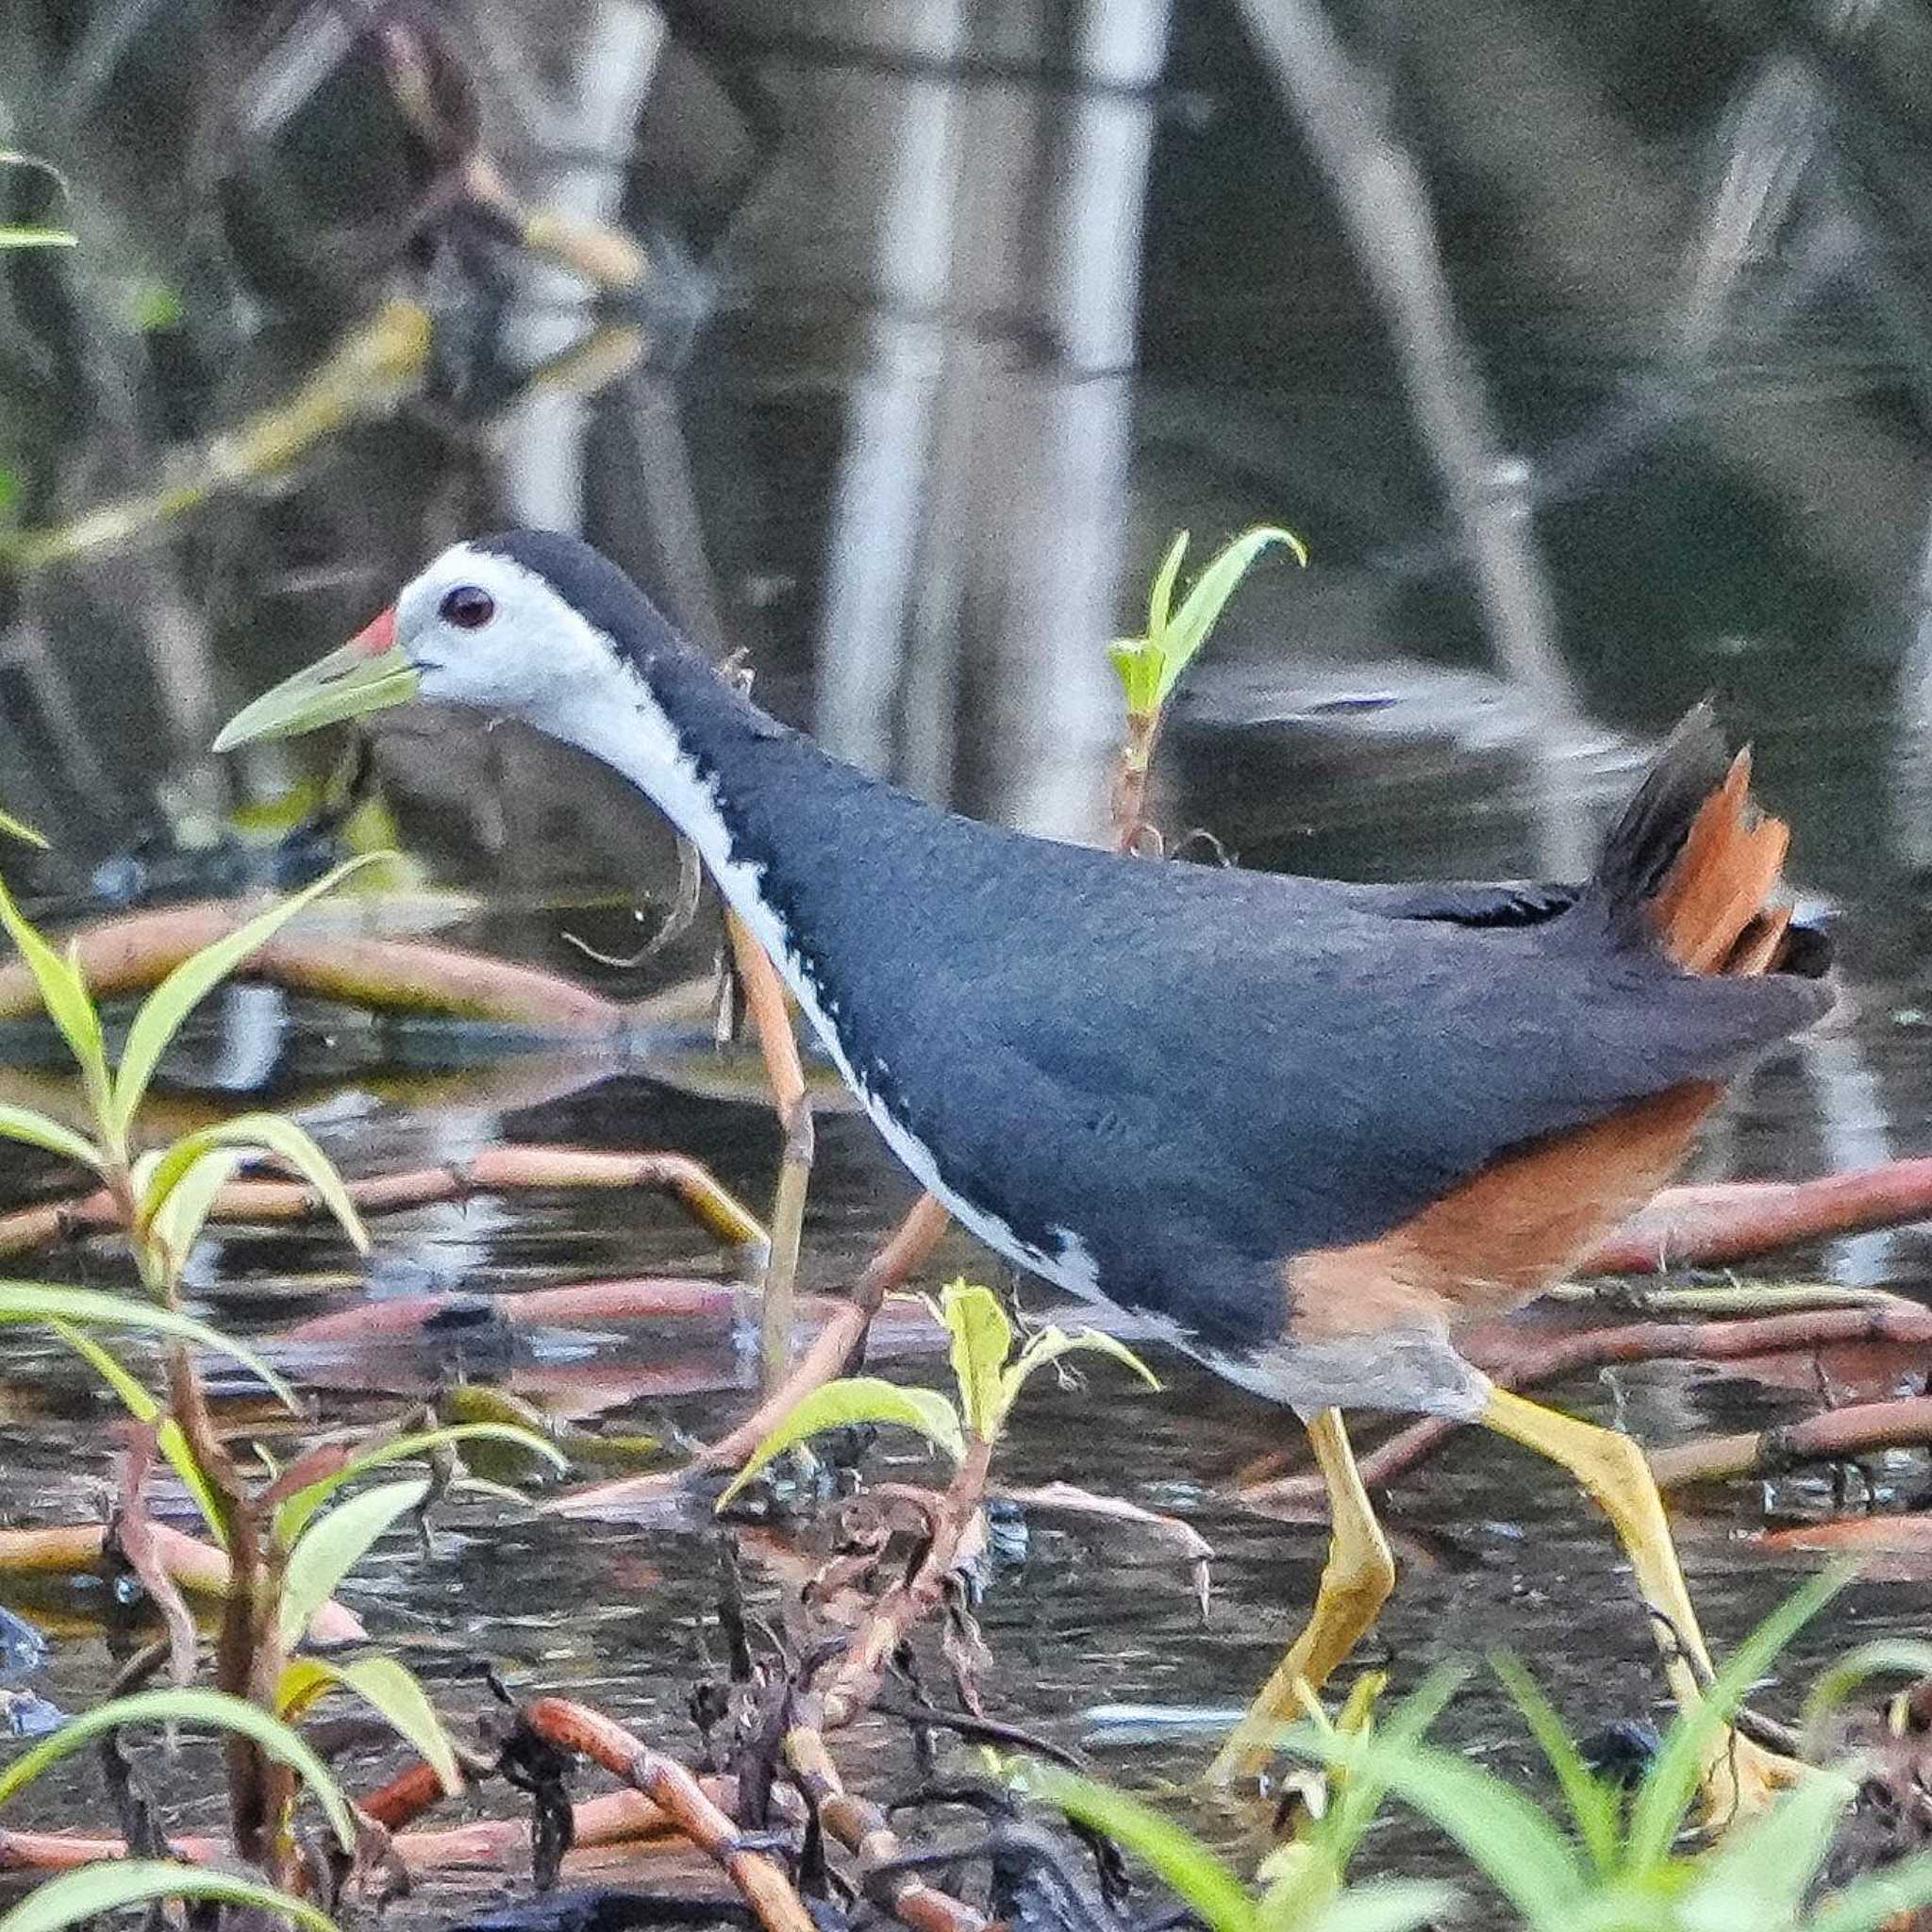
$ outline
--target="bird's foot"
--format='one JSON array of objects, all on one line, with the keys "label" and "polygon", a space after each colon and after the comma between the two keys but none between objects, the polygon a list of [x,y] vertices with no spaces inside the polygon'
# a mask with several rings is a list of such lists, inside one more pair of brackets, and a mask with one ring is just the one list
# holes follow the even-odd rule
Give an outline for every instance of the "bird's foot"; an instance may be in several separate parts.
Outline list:
[{"label": "bird's foot", "polygon": [[1817,1774],[1817,1767],[1770,1749],[1728,1727],[1721,1732],[1704,1767],[1701,1782],[1705,1829],[1717,1837],[1766,1811],[1778,1796]]}]

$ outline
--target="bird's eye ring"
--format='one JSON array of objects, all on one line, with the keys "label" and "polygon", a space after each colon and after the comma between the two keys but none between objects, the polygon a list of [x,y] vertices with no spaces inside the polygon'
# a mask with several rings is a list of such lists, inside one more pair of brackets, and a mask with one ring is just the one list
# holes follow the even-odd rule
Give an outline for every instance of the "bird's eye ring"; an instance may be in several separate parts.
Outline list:
[{"label": "bird's eye ring", "polygon": [[475,586],[459,586],[446,592],[439,605],[439,615],[444,621],[459,628],[473,630],[481,628],[491,621],[496,611],[495,602],[489,592]]}]

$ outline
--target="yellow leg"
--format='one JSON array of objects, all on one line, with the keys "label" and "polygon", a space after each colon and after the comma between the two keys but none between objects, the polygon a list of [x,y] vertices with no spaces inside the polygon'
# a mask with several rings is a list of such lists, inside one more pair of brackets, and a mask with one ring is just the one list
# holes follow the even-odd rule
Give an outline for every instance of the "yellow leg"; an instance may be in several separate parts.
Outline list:
[{"label": "yellow leg", "polygon": [[1333,1534],[1310,1620],[1220,1751],[1208,1775],[1221,1783],[1254,1778],[1273,1756],[1274,1737],[1284,1725],[1302,1717],[1301,1686],[1317,1691],[1374,1624],[1394,1584],[1394,1564],[1364,1488],[1338,1409],[1321,1411],[1307,1429],[1327,1490]]},{"label": "yellow leg", "polygon": [[[1662,1500],[1641,1445],[1626,1436],[1557,1413],[1507,1391],[1494,1391],[1480,1418],[1482,1424],[1564,1466],[1605,1512],[1632,1565],[1641,1597],[1651,1611],[1668,1681],[1680,1711],[1694,1711],[1711,1673],[1710,1661],[1676,1557]],[[1716,1820],[1762,1807],[1774,1791],[1790,1784],[1802,1769],[1729,1732],[1722,1732],[1704,1769],[1707,1805]]]}]

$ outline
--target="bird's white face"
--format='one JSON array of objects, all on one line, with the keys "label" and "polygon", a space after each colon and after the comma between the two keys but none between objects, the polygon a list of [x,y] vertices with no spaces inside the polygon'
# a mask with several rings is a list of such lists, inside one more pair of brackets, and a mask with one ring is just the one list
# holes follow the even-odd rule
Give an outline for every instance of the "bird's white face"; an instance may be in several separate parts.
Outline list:
[{"label": "bird's white face", "polygon": [[608,693],[619,670],[608,642],[544,578],[510,557],[460,542],[446,550],[406,586],[397,599],[348,644],[269,691],[232,720],[216,741],[217,751],[269,738],[289,737],[421,697],[519,717],[565,736],[566,714],[594,706]]},{"label": "bird's white face", "polygon": [[509,558],[458,543],[444,552],[406,586],[392,609],[392,643],[417,675],[417,696],[525,717],[540,724],[567,695],[577,704],[610,679],[613,668],[609,647],[543,578]]}]

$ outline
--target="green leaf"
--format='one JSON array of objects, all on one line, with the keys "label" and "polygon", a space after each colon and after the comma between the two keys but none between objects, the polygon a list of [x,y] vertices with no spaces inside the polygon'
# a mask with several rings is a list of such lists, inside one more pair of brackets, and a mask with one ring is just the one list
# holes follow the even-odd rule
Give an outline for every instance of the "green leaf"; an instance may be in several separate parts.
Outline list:
[{"label": "green leaf", "polygon": [[342,1488],[376,1469],[407,1461],[467,1441],[492,1441],[519,1447],[545,1460],[561,1473],[570,1469],[569,1457],[551,1441],[526,1428],[508,1424],[481,1422],[446,1425],[395,1438],[352,1459],[338,1470],[287,1497],[276,1511],[275,1532],[284,1547],[291,1546],[323,1506]]},{"label": "green leaf", "polygon": [[1845,1587],[1854,1572],[1840,1564],[1810,1579],[1756,1628],[1732,1656],[1695,1711],[1674,1722],[1633,1802],[1625,1842],[1625,1867],[1640,1878],[1654,1873],[1667,1860],[1699,1783],[1705,1759],[1749,1689],[1807,1624]]},{"label": "green leaf", "polygon": [[0,833],[42,849],[46,849],[47,841],[43,836],[24,822],[5,812],[0,810]]},{"label": "green leaf", "polygon": [[94,1291],[20,1281],[0,1281],[0,1322],[68,1322],[88,1326],[106,1325],[130,1327],[189,1342],[228,1357],[262,1380],[291,1410],[299,1407],[292,1390],[250,1346],[225,1336],[206,1324],[164,1307]]},{"label": "green leaf", "polygon": [[1768,1811],[1723,1840],[1715,1851],[1697,1864],[1695,1882],[1679,1902],[1679,1915],[1687,1932],[1728,1932],[1728,1927],[1793,1925],[1831,1847],[1840,1818],[1856,1795],[1852,1780],[1820,1771],[1782,1796]]},{"label": "green leaf", "polygon": [[1932,1854],[1923,1853],[1892,1866],[1870,1874],[1849,1884],[1828,1903],[1818,1908],[1807,1924],[1806,1932],[1879,1932],[1892,1921],[1932,1904]]},{"label": "green leaf", "polygon": [[358,1840],[350,1805],[330,1771],[304,1740],[283,1722],[242,1698],[221,1691],[188,1687],[139,1692],[96,1706],[0,1769],[0,1807],[54,1765],[109,1731],[139,1724],[175,1724],[204,1726],[240,1734],[297,1773],[312,1790],[344,1850],[353,1853]]},{"label": "green leaf", "polygon": [[463,1774],[447,1731],[417,1677],[400,1661],[385,1656],[376,1656],[341,1665],[312,1657],[297,1658],[285,1669],[276,1697],[285,1716],[312,1701],[322,1682],[347,1690],[371,1707],[435,1770],[446,1794],[459,1797],[465,1787]]},{"label": "green leaf", "polygon": [[1135,1797],[1046,1761],[1027,1759],[1015,1768],[1015,1779],[1026,1793],[1061,1810],[1070,1819],[1097,1831],[1146,1864],[1213,1932],[1257,1932],[1257,1910],[1241,1880],[1208,1845]]},{"label": "green leaf", "polygon": [[217,1147],[204,1153],[172,1183],[157,1208],[146,1206],[156,1198],[153,1184],[139,1190],[142,1205],[136,1234],[159,1250],[167,1280],[177,1282],[222,1191],[233,1177],[244,1158],[242,1151]]},{"label": "green leaf", "polygon": [[[1527,1798],[1498,1778],[1438,1747],[1412,1743],[1375,1761],[1388,1789],[1441,1829],[1534,1926],[1554,1927],[1568,1924],[1566,1915],[1589,1889],[1589,1874],[1564,1837]],[[1281,1745],[1289,1751],[1345,1769],[1351,1760],[1351,1740],[1299,1725],[1282,1736]]]},{"label": "green leaf", "polygon": [[1267,1932],[1411,1932],[1453,1918],[1465,1902],[1462,1894],[1452,1885],[1424,1881],[1385,1880],[1350,1890],[1329,1905],[1318,1919],[1291,1926],[1270,1925]]},{"label": "green leaf", "polygon": [[941,1447],[957,1462],[964,1457],[965,1445],[958,1416],[951,1403],[934,1391],[904,1387],[873,1376],[837,1379],[811,1392],[792,1407],[753,1453],[714,1506],[721,1511],[758,1471],[789,1448],[824,1430],[858,1424],[895,1424],[914,1430]]},{"label": "green leaf", "polygon": [[998,1395],[997,1422],[1002,1422],[1027,1379],[1037,1371],[1071,1353],[1089,1352],[1102,1354],[1126,1366],[1157,1391],[1161,1387],[1154,1373],[1136,1353],[1113,1337],[1085,1327],[1069,1332],[1051,1325],[1033,1335],[1017,1359],[1002,1375]]},{"label": "green leaf", "polygon": [[1615,1790],[1591,1771],[1562,1721],[1533,1678],[1515,1658],[1500,1653],[1491,1658],[1491,1668],[1523,1715],[1559,1784],[1579,1834],[1599,1874],[1607,1877],[1617,1870],[1621,1852],[1621,1798]]},{"label": "green leaf", "polygon": [[0,1137],[32,1145],[99,1173],[107,1164],[104,1154],[89,1139],[61,1123],[35,1110],[0,1103]]},{"label": "green leaf", "polygon": [[181,1424],[171,1416],[164,1416],[157,1400],[104,1346],[67,1321],[54,1320],[47,1324],[68,1346],[89,1362],[114,1391],[137,1423],[158,1425],[158,1444],[194,1501],[216,1541],[225,1548],[226,1537],[222,1513],[210,1483],[198,1464]]},{"label": "green leaf", "polygon": [[958,1278],[941,1290],[940,1316],[950,1337],[950,1358],[958,1392],[959,1409],[967,1433],[985,1441],[995,1438],[1004,1413],[1001,1375],[1013,1341],[1012,1325],[995,1295],[986,1288]]},{"label": "green leaf", "polygon": [[1286,545],[1305,568],[1307,561],[1307,550],[1291,532],[1274,526],[1255,526],[1224,546],[1202,571],[1162,635],[1157,640],[1162,646],[1165,659],[1158,700],[1163,706],[1178,680],[1204,644],[1233,593],[1258,557],[1271,545]]},{"label": "green leaf", "polygon": [[158,1861],[130,1859],[97,1862],[42,1882],[0,1919],[0,1932],[58,1932],[147,1902],[174,1898],[228,1905],[286,1917],[311,1932],[338,1932],[334,1923],[312,1904],[260,1882],[211,1868]]},{"label": "green leaf", "polygon": [[[293,1121],[273,1112],[248,1112],[186,1136],[166,1151],[144,1191],[140,1209],[142,1225],[153,1223],[196,1163],[219,1148],[268,1154],[283,1161],[308,1182],[341,1224],[358,1252],[367,1253],[370,1245],[367,1230],[337,1169],[311,1136]],[[190,1246],[214,1202],[212,1192],[187,1234]]]},{"label": "green leaf", "polygon": [[130,1027],[113,1091],[113,1118],[117,1131],[125,1137],[158,1063],[174,1037],[200,1001],[299,913],[356,872],[389,856],[370,853],[351,859],[297,894],[285,899],[176,966],[141,1006]]},{"label": "green leaf", "polygon": [[90,1099],[105,1127],[110,1090],[100,1017],[72,956],[63,959],[19,910],[4,882],[0,879],[0,921],[32,975],[48,1014],[61,1033],[80,1069]]},{"label": "green leaf", "polygon": [[429,1479],[418,1478],[383,1485],[354,1496],[313,1523],[291,1550],[278,1613],[279,1637],[284,1649],[292,1651],[316,1611],[330,1599],[339,1584],[400,1517],[420,1507],[431,1491]]},{"label": "green leaf", "polygon": [[1183,528],[1173,539],[1150,588],[1147,638],[1151,641],[1163,639],[1170,625],[1173,591],[1191,539],[1191,533]]}]

